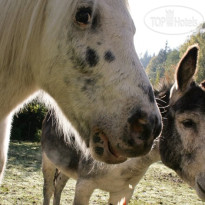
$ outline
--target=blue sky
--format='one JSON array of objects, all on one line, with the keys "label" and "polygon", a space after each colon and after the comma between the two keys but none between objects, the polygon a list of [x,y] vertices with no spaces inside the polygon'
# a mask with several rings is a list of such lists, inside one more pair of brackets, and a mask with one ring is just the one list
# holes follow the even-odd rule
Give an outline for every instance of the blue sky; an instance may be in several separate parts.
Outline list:
[{"label": "blue sky", "polygon": [[[143,54],[147,51],[151,54],[156,53],[165,46],[165,42],[168,41],[169,48],[176,48],[185,42],[188,37],[197,26],[200,23],[204,20],[205,21],[205,0],[159,0],[155,1],[151,0],[144,0],[140,1],[134,0],[129,0],[130,8],[132,16],[136,26],[135,43],[136,50],[139,56]],[[165,24],[170,17],[175,25],[169,26]]]}]

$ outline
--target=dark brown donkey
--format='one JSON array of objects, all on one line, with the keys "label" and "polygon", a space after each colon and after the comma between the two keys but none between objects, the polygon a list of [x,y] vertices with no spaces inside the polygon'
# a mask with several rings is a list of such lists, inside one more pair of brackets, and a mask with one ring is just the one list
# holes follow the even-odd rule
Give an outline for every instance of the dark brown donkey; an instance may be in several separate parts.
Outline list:
[{"label": "dark brown donkey", "polygon": [[161,158],[164,164],[176,171],[177,174],[196,190],[199,197],[203,200],[205,200],[205,83],[203,82],[199,85],[193,80],[197,67],[198,46],[194,46],[189,48],[180,62],[177,69],[175,85],[174,83],[169,94],[170,99],[169,103],[169,107],[165,116],[163,133],[160,139],[160,152]]}]

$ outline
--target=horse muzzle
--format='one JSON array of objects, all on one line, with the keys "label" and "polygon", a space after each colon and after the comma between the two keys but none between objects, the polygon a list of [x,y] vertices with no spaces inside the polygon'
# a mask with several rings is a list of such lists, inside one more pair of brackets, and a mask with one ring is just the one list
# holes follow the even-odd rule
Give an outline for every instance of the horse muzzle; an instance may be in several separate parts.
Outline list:
[{"label": "horse muzzle", "polygon": [[90,142],[90,147],[92,156],[97,160],[112,164],[120,163],[125,161],[129,157],[136,157],[144,155],[148,153],[152,147],[153,141],[156,137],[160,134],[162,126],[161,122],[161,118],[153,115],[148,116],[146,113],[138,111],[128,118],[127,122],[123,130],[119,135],[115,134],[115,136],[107,134],[102,128],[98,127],[93,129],[93,133]]}]

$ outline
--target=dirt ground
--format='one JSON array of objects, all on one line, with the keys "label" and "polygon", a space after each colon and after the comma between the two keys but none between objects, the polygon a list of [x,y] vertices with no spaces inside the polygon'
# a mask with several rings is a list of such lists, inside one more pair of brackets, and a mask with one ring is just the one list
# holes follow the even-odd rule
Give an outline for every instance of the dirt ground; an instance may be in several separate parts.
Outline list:
[{"label": "dirt ground", "polygon": [[[42,205],[42,197],[43,179],[41,169],[41,152],[40,145],[36,143],[12,142],[10,145],[8,162],[5,176],[2,184],[0,187],[0,205]],[[184,183],[176,175],[173,171],[167,168],[160,162],[159,162],[152,165],[144,177],[136,187],[130,205],[141,205],[162,204],[167,205],[171,204],[184,205],[205,205],[197,196],[194,190]],[[71,179],[68,182],[62,196],[61,204],[64,205],[68,204],[68,205],[72,204],[74,193],[75,181]],[[107,204],[108,198],[108,193],[98,190],[96,190],[92,196],[90,203],[92,205],[103,205]]]}]

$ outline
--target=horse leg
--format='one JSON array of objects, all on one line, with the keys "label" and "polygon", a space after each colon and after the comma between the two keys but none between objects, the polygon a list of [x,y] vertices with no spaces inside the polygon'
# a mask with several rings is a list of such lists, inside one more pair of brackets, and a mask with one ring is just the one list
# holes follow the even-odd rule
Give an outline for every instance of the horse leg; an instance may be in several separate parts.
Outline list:
[{"label": "horse leg", "polygon": [[87,205],[89,204],[89,200],[95,188],[94,185],[91,180],[78,180],[76,184],[75,195],[73,205]]},{"label": "horse leg", "polygon": [[55,183],[55,189],[54,194],[53,205],[60,205],[60,200],[62,191],[64,188],[69,178],[70,177],[68,177],[61,172],[56,176]]},{"label": "horse leg", "polygon": [[43,153],[42,156],[42,170],[44,179],[43,194],[44,199],[43,201],[43,205],[48,205],[50,204],[50,200],[54,191],[54,183],[56,168],[52,163],[47,157],[45,153]]},{"label": "horse leg", "polygon": [[6,165],[7,160],[7,156],[9,143],[11,123],[12,115],[9,115],[8,117],[1,121],[0,122],[0,134],[1,132],[0,141],[0,183],[1,183]]}]

